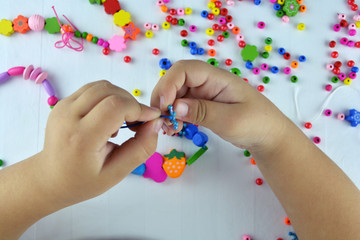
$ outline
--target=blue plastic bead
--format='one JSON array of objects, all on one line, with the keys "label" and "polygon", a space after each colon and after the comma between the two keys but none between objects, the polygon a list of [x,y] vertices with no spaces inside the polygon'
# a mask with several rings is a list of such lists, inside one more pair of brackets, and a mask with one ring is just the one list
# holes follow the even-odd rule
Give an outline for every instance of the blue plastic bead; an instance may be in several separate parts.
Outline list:
[{"label": "blue plastic bead", "polygon": [[356,111],[358,110],[352,109],[350,110],[349,111],[349,116],[346,116],[345,120],[349,121],[350,122],[352,127],[356,127],[359,123],[360,125],[360,112]]},{"label": "blue plastic bead", "polygon": [[207,18],[208,14],[209,13],[205,10],[201,12],[201,16],[204,18]]},{"label": "blue plastic bead", "polygon": [[254,0],[254,4],[256,5],[260,5],[261,4],[261,0]]},{"label": "blue plastic bead", "polygon": [[271,68],[271,72],[275,74],[279,72],[279,68],[275,66]]},{"label": "blue plastic bead", "polygon": [[145,173],[146,167],[144,162],[143,164],[142,164],[134,170],[133,169],[132,174],[138,175],[141,176]]},{"label": "blue plastic bead", "polygon": [[192,140],[195,145],[199,147],[205,147],[205,146],[208,141],[208,137],[205,133],[201,132],[196,133],[193,137]]},{"label": "blue plastic bead", "polygon": [[159,64],[160,68],[164,70],[168,70],[172,65],[170,61],[166,58],[162,58],[159,62]]},{"label": "blue plastic bead", "polygon": [[197,55],[198,53],[198,49],[194,48],[191,48],[190,50],[190,54],[193,55]]},{"label": "blue plastic bead", "polygon": [[197,51],[198,55],[204,55],[205,54],[205,50],[202,48],[198,48]]},{"label": "blue plastic bead", "polygon": [[190,42],[188,46],[192,49],[196,48],[195,49],[197,48],[197,44],[194,42]]},{"label": "blue plastic bead", "polygon": [[273,8],[275,9],[273,10],[279,11],[277,10],[281,10],[282,6],[280,4],[276,3],[277,4],[274,4]]},{"label": "blue plastic bead", "polygon": [[196,125],[192,124],[188,124],[185,129],[184,132],[185,132],[184,136],[188,139],[190,140],[193,139],[194,135],[198,132],[198,127]]},{"label": "blue plastic bead", "polygon": [[301,62],[305,62],[306,61],[306,57],[302,55],[302,56],[299,57],[299,61]]},{"label": "blue plastic bead", "polygon": [[356,73],[359,72],[359,68],[357,67],[352,67],[351,69],[351,73],[352,72]]},{"label": "blue plastic bead", "polygon": [[1,73],[0,76],[0,83],[2,83],[8,80],[8,78],[9,80],[11,76],[7,73],[9,72],[3,72],[5,73]]},{"label": "blue plastic bead", "polygon": [[284,55],[286,52],[287,51],[283,48],[279,48],[278,51],[279,54]]},{"label": "blue plastic bead", "polygon": [[245,67],[248,69],[253,69],[253,63],[249,61],[247,61]]}]

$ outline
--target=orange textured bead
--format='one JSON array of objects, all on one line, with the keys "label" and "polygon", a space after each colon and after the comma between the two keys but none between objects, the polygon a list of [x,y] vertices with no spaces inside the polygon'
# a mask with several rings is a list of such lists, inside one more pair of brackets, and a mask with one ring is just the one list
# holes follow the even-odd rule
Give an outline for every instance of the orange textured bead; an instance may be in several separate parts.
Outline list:
[{"label": "orange textured bead", "polygon": [[298,68],[299,65],[297,61],[293,61],[292,63],[291,61],[291,67],[294,68]]},{"label": "orange textured bead", "polygon": [[307,8],[305,5],[301,5],[299,9],[300,12],[306,12]]},{"label": "orange textured bead", "polygon": [[93,38],[93,35],[92,34],[88,34],[86,38],[87,41],[91,42]]},{"label": "orange textured bead", "polygon": [[239,34],[240,32],[240,28],[238,27],[234,27],[232,30],[233,33],[235,34]]},{"label": "orange textured bead", "polygon": [[213,57],[214,56],[216,55],[216,51],[214,49],[210,49],[208,52],[208,55]]},{"label": "orange textured bead", "polygon": [[165,13],[169,10],[168,9],[166,5],[162,5],[161,7],[161,11]]}]

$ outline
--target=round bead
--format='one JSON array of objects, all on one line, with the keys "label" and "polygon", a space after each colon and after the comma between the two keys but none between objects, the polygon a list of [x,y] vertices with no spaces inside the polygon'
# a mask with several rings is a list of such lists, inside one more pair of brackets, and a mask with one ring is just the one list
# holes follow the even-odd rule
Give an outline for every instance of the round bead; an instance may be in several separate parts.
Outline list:
[{"label": "round bead", "polygon": [[313,141],[315,144],[319,144],[321,142],[321,138],[319,137],[315,137],[314,136]]},{"label": "round bead", "polygon": [[26,67],[23,73],[23,77],[26,81],[27,80],[30,78],[30,75],[34,69],[34,66],[32,65],[28,65],[30,66]]},{"label": "round bead", "polygon": [[190,8],[186,8],[185,10],[185,14],[188,15],[192,14],[192,9]]},{"label": "round bead", "polygon": [[189,28],[189,29],[191,32],[195,32],[197,29],[198,28],[194,25],[191,25]]},{"label": "round bead", "polygon": [[214,46],[215,45],[215,41],[212,39],[211,38],[208,42],[209,47],[210,46]]},{"label": "round bead", "polygon": [[261,65],[261,69],[265,71],[268,70],[268,65],[265,63]]},{"label": "round bead", "polygon": [[338,115],[337,113],[337,119],[340,120],[345,120],[345,115],[343,113],[339,113]]},{"label": "round bead", "polygon": [[311,129],[312,128],[312,124],[310,122],[306,122],[304,126],[305,126],[306,129]]},{"label": "round bead", "polygon": [[132,92],[133,95],[136,96],[140,96],[141,95],[141,91],[138,89],[134,89]]},{"label": "round bead", "polygon": [[287,225],[291,225],[290,219],[288,218],[289,217],[285,218],[285,224]]},{"label": "round bead", "polygon": [[253,74],[257,75],[261,73],[259,72],[261,72],[259,68],[253,68]]},{"label": "round bead", "polygon": [[152,54],[155,55],[159,55],[160,52],[159,49],[155,48],[152,50]]},{"label": "round bead", "polygon": [[270,52],[272,51],[272,46],[270,45],[266,45],[264,48],[265,51]]},{"label": "round bead", "polygon": [[210,36],[214,34],[214,30],[212,28],[208,28],[206,31],[206,34]]},{"label": "round bead", "polygon": [[344,81],[345,86],[346,85],[350,85],[352,81],[350,78],[346,78]]},{"label": "round bead", "polygon": [[52,96],[47,99],[49,100],[47,100],[49,105],[52,106],[56,105],[57,101],[58,103],[58,98],[56,96]]},{"label": "round bead", "polygon": [[247,150],[245,150],[243,154],[244,154],[245,157],[250,157],[251,155],[251,153]]},{"label": "round bead", "polygon": [[298,77],[297,76],[293,76],[290,78],[291,82],[295,83],[298,82]]},{"label": "round bead", "polygon": [[289,74],[291,73],[291,68],[287,67],[285,68],[284,68],[283,72],[288,75]]},{"label": "round bead", "polygon": [[129,63],[130,63],[132,59],[131,58],[130,56],[125,56],[124,58],[124,62]]},{"label": "round bead", "polygon": [[282,22],[287,23],[291,20],[290,19],[288,16],[284,15],[283,17],[282,15]]},{"label": "round bead", "polygon": [[330,49],[331,48],[334,48],[336,46],[336,42],[335,41],[331,41],[329,44]]},{"label": "round bead", "polygon": [[153,32],[149,30],[148,31],[147,30],[145,34],[146,38],[152,38],[153,36]]},{"label": "round bead", "polygon": [[169,29],[170,27],[170,23],[166,22],[165,21],[162,25],[163,28],[165,29]]},{"label": "round bead", "polygon": [[42,16],[38,15],[35,15],[31,16],[28,20],[28,24],[31,30],[36,31],[42,31],[44,28],[45,24],[45,20]]},{"label": "round bead", "polygon": [[260,186],[261,185],[263,184],[263,180],[261,178],[257,178],[255,181],[256,184]]},{"label": "round bead", "polygon": [[180,33],[181,36],[183,37],[187,37],[188,36],[188,32],[186,30],[182,30]]},{"label": "round bead", "polygon": [[248,235],[244,235],[242,238],[242,240],[252,240],[250,236]]},{"label": "round bead", "polygon": [[162,72],[161,70],[159,74],[161,78],[163,76],[164,76],[166,72],[166,70],[162,70]]},{"label": "round bead", "polygon": [[266,25],[265,22],[262,21],[258,23],[257,26],[259,29],[264,29]]},{"label": "round bead", "polygon": [[268,84],[270,82],[270,78],[267,76],[265,76],[262,80],[264,84]]},{"label": "round bead", "polygon": [[269,37],[265,39],[265,44],[269,45],[272,44],[272,38]]},{"label": "round bead", "polygon": [[297,25],[297,29],[301,31],[305,30],[306,27],[304,23],[300,23]]},{"label": "round bead", "polygon": [[339,24],[335,24],[333,27],[333,29],[335,32],[339,32],[341,30],[341,26]]},{"label": "round bead", "polygon": [[257,85],[257,89],[259,92],[263,92],[265,89],[265,87],[263,85],[259,85],[258,87]]},{"label": "round bead", "polygon": [[330,92],[332,90],[332,86],[333,85],[329,84],[325,86],[325,90]]},{"label": "round bead", "polygon": [[150,30],[152,26],[150,23],[145,23],[144,26],[145,29]]},{"label": "round bead", "polygon": [[327,64],[326,66],[326,70],[327,69],[331,71],[334,69],[334,65],[332,64]]},{"label": "round bead", "polygon": [[332,111],[330,109],[326,109],[324,112],[325,116],[331,116],[332,115]]},{"label": "round bead", "polygon": [[231,59],[227,59],[226,58],[225,63],[227,66],[231,66],[232,64],[232,60]]},{"label": "round bead", "polygon": [[183,16],[185,14],[185,10],[183,8],[179,8],[178,10],[177,8],[177,13],[179,16]]},{"label": "round bead", "polygon": [[109,55],[110,53],[110,49],[106,48],[104,48],[102,52],[103,52],[104,55]]},{"label": "round bead", "polygon": [[334,58],[338,58],[339,54],[337,51],[333,51],[331,54],[331,57]]},{"label": "round bead", "polygon": [[160,29],[159,25],[155,24],[153,24],[151,28],[153,31],[158,31]]}]

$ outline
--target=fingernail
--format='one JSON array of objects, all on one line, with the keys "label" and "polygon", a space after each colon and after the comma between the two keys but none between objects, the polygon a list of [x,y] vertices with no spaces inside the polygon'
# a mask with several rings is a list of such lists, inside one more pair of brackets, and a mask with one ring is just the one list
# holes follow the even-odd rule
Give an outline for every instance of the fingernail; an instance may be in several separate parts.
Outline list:
[{"label": "fingernail", "polygon": [[179,117],[183,117],[187,116],[189,108],[187,104],[182,102],[181,102],[177,103],[177,104],[175,108],[176,115]]},{"label": "fingernail", "polygon": [[166,97],[162,96],[160,98],[160,109],[164,106],[165,102],[165,98]]},{"label": "fingernail", "polygon": [[157,134],[159,132],[163,125],[163,120],[161,119],[157,119],[159,120],[156,120],[154,127],[154,130]]}]

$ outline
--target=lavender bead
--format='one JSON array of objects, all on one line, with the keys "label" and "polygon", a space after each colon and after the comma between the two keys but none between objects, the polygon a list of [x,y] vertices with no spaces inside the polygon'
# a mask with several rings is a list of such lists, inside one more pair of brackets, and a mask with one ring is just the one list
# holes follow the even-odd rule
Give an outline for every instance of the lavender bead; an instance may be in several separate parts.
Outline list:
[{"label": "lavender bead", "polygon": [[44,80],[42,83],[43,86],[46,91],[50,97],[55,96],[55,92],[52,86],[48,80]]},{"label": "lavender bead", "polygon": [[9,79],[10,79],[10,75],[6,72],[2,73],[0,75],[0,84],[3,83]]}]

